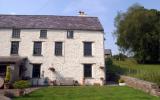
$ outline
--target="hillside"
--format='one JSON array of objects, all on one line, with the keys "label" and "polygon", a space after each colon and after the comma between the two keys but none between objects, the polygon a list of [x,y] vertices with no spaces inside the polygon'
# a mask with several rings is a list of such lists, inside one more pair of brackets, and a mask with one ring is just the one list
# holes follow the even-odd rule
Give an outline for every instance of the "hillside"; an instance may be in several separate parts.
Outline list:
[{"label": "hillside", "polygon": [[110,67],[108,68],[110,69],[117,74],[127,75],[130,76],[142,79],[143,80],[144,80],[156,83],[160,85],[160,64],[139,64],[133,59],[126,59],[125,61],[121,61],[113,60],[113,65]]}]

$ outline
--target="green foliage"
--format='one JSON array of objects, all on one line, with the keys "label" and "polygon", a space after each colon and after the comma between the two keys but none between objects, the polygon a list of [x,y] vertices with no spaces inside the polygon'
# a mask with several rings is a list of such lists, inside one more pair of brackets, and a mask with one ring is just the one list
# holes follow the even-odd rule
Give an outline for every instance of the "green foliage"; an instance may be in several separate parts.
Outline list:
[{"label": "green foliage", "polygon": [[123,79],[119,79],[119,83],[124,83],[125,81]]},{"label": "green foliage", "polygon": [[121,53],[116,55],[115,56],[114,54],[112,58],[118,60],[124,61],[127,57],[127,56]]},{"label": "green foliage", "polygon": [[115,19],[115,25],[116,29],[114,32],[117,38],[117,45],[124,51],[129,51],[134,53],[135,57],[139,63],[158,63],[160,58],[159,48],[160,40],[159,42],[160,34],[160,11],[153,9],[147,9],[142,6],[135,4],[129,8],[127,12],[119,12],[116,18]]},{"label": "green foliage", "polygon": [[14,88],[18,89],[22,89],[30,87],[31,84],[29,82],[25,80],[19,80],[21,81],[16,81],[13,85]]},{"label": "green foliage", "polygon": [[120,61],[114,60],[113,63],[113,67],[111,68],[114,68],[116,74],[120,74],[129,76],[138,78],[144,80],[156,83],[156,84],[160,85],[160,65],[156,64],[155,65],[151,64],[150,65],[144,64],[139,64],[133,59],[127,59],[124,61]]},{"label": "green foliage", "polygon": [[111,58],[106,58],[105,61],[106,65],[112,65],[113,63],[113,62]]},{"label": "green foliage", "polygon": [[11,70],[9,66],[7,66],[6,74],[5,78],[5,82],[9,82],[11,78]]},{"label": "green foliage", "polygon": [[117,67],[113,65],[113,62],[111,58],[107,58],[105,59],[106,71],[106,80],[109,81],[117,81],[118,83],[119,76],[117,75],[118,71],[117,73],[118,70],[121,71],[118,69],[117,68]]}]

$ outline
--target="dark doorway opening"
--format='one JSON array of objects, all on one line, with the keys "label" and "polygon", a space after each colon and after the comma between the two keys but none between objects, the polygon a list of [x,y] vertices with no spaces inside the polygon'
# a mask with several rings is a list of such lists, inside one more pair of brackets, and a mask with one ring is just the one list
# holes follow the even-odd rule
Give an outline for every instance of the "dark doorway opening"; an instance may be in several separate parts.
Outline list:
[{"label": "dark doorway opening", "polygon": [[7,65],[1,64],[0,65],[0,75],[1,77],[5,77],[6,73]]}]

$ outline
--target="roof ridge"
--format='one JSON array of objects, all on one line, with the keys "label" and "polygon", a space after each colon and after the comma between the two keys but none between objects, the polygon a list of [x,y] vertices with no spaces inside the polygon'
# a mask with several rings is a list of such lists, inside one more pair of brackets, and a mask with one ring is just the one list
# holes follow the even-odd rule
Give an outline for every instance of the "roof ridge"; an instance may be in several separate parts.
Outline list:
[{"label": "roof ridge", "polygon": [[86,18],[84,17],[91,18],[99,18],[95,16],[71,16],[67,15],[69,16],[61,15],[29,15],[25,14],[27,15],[23,14],[25,15],[21,14],[0,14],[0,16],[53,16],[57,17],[55,16],[60,17],[77,17]]}]

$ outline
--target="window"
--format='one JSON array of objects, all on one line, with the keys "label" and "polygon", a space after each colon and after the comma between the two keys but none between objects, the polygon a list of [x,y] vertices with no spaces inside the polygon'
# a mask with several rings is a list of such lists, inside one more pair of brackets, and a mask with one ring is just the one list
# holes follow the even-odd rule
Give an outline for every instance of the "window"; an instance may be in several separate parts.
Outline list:
[{"label": "window", "polygon": [[47,30],[41,30],[40,33],[40,38],[47,38]]},{"label": "window", "polygon": [[74,36],[74,31],[67,31],[67,38],[72,39]]},{"label": "window", "polygon": [[11,54],[18,54],[19,46],[19,41],[12,41],[11,44]]},{"label": "window", "polygon": [[92,64],[84,64],[84,78],[91,77],[92,77]]},{"label": "window", "polygon": [[0,76],[3,76],[3,78],[6,74],[6,67],[7,69],[6,65],[0,65]]},{"label": "window", "polygon": [[32,77],[33,78],[40,78],[40,74],[41,64],[33,64]]},{"label": "window", "polygon": [[92,42],[84,42],[84,56],[92,56]]},{"label": "window", "polygon": [[20,38],[20,29],[13,29],[12,32],[12,38]]},{"label": "window", "polygon": [[62,42],[55,42],[55,55],[58,56],[62,56]]},{"label": "window", "polygon": [[37,56],[41,56],[41,53],[42,49],[41,51],[42,47],[42,42],[34,42],[34,46],[33,55]]}]

